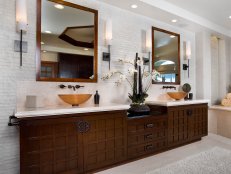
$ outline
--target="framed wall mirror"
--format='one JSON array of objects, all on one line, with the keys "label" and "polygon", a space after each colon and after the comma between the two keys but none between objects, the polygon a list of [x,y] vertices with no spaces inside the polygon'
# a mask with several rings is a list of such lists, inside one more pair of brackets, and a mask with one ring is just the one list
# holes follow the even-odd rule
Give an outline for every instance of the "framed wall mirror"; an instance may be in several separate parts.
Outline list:
[{"label": "framed wall mirror", "polygon": [[152,28],[152,67],[153,71],[154,69],[160,73],[160,76],[152,83],[159,84],[180,84],[180,36],[179,34],[164,30],[159,28],[153,27]]},{"label": "framed wall mirror", "polygon": [[93,9],[92,9],[68,2],[60,0],[37,0],[37,46],[36,57],[37,73],[36,75],[37,81],[72,82],[97,82],[97,60],[98,52],[97,54],[98,46],[98,11]]}]

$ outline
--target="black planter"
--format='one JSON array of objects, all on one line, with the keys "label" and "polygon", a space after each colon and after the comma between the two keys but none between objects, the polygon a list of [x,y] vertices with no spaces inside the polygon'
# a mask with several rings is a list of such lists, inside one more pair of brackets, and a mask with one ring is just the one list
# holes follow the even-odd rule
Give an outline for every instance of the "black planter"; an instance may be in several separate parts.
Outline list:
[{"label": "black planter", "polygon": [[130,117],[141,116],[148,115],[150,114],[150,110],[149,106],[148,106],[145,104],[131,104],[129,109],[128,110],[128,114],[129,112],[128,116]]}]

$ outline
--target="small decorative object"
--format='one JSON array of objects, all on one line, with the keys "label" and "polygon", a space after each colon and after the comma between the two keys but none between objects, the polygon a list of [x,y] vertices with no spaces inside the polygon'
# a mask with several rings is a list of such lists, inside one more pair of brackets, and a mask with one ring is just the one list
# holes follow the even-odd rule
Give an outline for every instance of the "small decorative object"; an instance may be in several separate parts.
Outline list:
[{"label": "small decorative object", "polygon": [[[186,83],[182,86],[182,90],[187,93],[189,93],[191,90],[191,85],[187,83]],[[187,94],[187,97],[186,95],[185,100],[191,100],[189,96],[189,94]]]},{"label": "small decorative object", "polygon": [[193,93],[189,93],[189,98],[187,99],[192,100],[193,98]]},{"label": "small decorative object", "polygon": [[95,104],[99,104],[100,96],[98,93],[98,90],[97,90],[95,95],[94,96],[94,102]]},{"label": "small decorative object", "polygon": [[136,53],[136,57],[134,61],[135,62],[121,59],[118,61],[124,64],[132,65],[134,68],[129,67],[128,71],[128,75],[120,71],[112,71],[106,74],[101,78],[104,80],[110,79],[113,75],[118,74],[120,79],[115,82],[118,85],[122,83],[122,82],[126,80],[129,84],[131,87],[132,91],[133,92],[128,94],[128,96],[132,102],[128,111],[129,112],[129,116],[135,116],[148,115],[150,111],[150,108],[145,104],[145,100],[148,96],[147,92],[150,87],[152,84],[152,80],[156,81],[158,75],[159,77],[160,75],[157,71],[149,72],[145,71],[145,67],[143,67],[143,61],[138,57],[138,53]]}]

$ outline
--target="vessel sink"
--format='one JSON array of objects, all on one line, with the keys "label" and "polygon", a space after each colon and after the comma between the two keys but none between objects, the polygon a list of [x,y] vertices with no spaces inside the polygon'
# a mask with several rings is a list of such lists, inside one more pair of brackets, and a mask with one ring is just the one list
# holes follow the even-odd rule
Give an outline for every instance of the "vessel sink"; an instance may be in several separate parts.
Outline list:
[{"label": "vessel sink", "polygon": [[93,94],[62,94],[58,95],[63,101],[73,106],[77,106],[84,103],[88,100],[89,100],[92,95]]},{"label": "vessel sink", "polygon": [[176,100],[180,100],[186,97],[187,93],[182,91],[180,92],[167,92],[167,93],[171,98]]}]

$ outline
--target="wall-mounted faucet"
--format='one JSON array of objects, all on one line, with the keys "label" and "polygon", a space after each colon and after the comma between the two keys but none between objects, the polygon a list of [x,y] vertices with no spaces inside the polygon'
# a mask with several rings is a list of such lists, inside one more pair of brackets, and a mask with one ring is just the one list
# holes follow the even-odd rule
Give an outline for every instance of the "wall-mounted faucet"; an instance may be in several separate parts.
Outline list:
[{"label": "wall-mounted faucet", "polygon": [[176,90],[176,87],[174,86],[163,86],[163,89],[172,89]]},{"label": "wall-mounted faucet", "polygon": [[69,89],[73,89],[75,92],[75,90],[80,88],[85,86],[76,85],[74,86],[75,85],[70,85],[66,86],[62,84],[58,86],[60,87],[59,88],[63,89],[67,87]]}]

